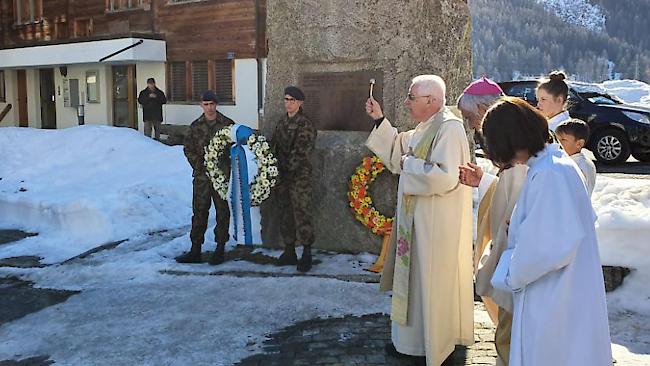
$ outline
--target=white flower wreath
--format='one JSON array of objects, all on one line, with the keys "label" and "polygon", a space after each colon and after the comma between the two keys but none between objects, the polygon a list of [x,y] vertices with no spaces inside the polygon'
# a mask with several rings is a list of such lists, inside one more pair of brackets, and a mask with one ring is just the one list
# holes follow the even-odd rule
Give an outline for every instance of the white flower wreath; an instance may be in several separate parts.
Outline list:
[{"label": "white flower wreath", "polygon": [[[250,194],[252,206],[258,206],[266,199],[270,196],[271,189],[276,185],[279,172],[277,166],[277,159],[273,156],[270,146],[264,136],[259,136],[252,134],[248,139],[247,144],[255,157],[256,162],[258,166],[258,173],[256,177],[250,177]],[[204,160],[208,176],[211,180],[216,191],[222,199],[227,200],[228,198],[230,175],[222,171],[218,163],[223,154],[230,154],[229,149],[233,142],[231,135],[231,126],[227,126],[218,131],[205,149]]]}]

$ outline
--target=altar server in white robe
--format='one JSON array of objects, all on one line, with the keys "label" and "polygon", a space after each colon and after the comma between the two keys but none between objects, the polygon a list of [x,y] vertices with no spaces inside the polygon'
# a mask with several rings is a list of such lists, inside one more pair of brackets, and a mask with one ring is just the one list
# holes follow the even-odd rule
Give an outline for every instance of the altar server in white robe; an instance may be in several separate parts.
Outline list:
[{"label": "altar server in white robe", "polygon": [[385,164],[390,171],[400,175],[398,190],[397,218],[381,281],[381,289],[392,290],[392,343],[387,349],[390,353],[426,357],[427,366],[439,365],[453,352],[456,344],[469,345],[474,343],[473,326],[472,254],[471,233],[472,229],[471,188],[459,184],[458,167],[470,161],[469,149],[463,122],[445,107],[445,83],[439,76],[422,75],[413,79],[405,104],[417,124],[415,129],[399,133],[384,116],[379,104],[371,97],[366,104],[366,111],[376,122],[366,144]]},{"label": "altar server in white robe", "polygon": [[604,284],[595,230],[595,214],[584,182],[577,167],[557,144],[546,144],[549,136],[547,121],[539,112],[520,99],[508,97],[491,108],[484,119],[483,128],[488,156],[496,165],[523,163],[528,165],[528,173],[509,224],[507,250],[502,254],[492,279],[493,287],[513,292],[513,319],[509,366],[611,366],[612,362]]},{"label": "altar server in white robe", "polygon": [[542,113],[548,120],[549,129],[554,132],[561,123],[572,118],[567,110],[567,102],[569,90],[568,86],[565,81],[566,75],[561,71],[554,71],[549,74],[547,79],[540,80],[536,90],[537,106]]}]

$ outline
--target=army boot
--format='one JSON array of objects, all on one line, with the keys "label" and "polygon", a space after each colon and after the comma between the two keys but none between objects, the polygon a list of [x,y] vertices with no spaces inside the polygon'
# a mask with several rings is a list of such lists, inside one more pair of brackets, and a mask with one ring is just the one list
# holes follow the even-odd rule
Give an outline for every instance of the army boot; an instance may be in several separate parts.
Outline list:
[{"label": "army boot", "polygon": [[182,255],[178,256],[175,258],[176,262],[181,263],[201,263],[201,245],[199,244],[192,243],[192,245],[190,251]]},{"label": "army boot", "polygon": [[280,266],[296,265],[298,263],[298,259],[295,250],[295,245],[293,244],[287,244],[285,247],[284,251],[277,261],[277,265]]},{"label": "army boot", "polygon": [[312,263],[311,246],[304,246],[303,249],[303,253],[301,258],[297,266],[297,270],[301,272],[308,272],[312,267]]},{"label": "army boot", "polygon": [[222,244],[217,244],[217,246],[213,254],[209,260],[208,263],[211,265],[217,265],[222,264],[225,260],[225,243],[220,243]]}]

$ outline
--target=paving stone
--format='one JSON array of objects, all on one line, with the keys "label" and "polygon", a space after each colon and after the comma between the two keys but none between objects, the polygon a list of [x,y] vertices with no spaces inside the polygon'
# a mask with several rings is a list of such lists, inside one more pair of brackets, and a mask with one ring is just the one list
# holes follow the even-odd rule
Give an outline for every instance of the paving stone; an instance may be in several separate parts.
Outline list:
[{"label": "paving stone", "polygon": [[[355,365],[372,366],[414,366],[413,359],[397,359],[386,355],[384,348],[391,338],[389,316],[382,314],[374,314],[360,317],[349,316],[343,318],[315,319],[293,325],[270,335],[262,347],[264,353],[255,355],[243,360],[236,364],[240,366],[254,366],[253,361],[265,366],[280,365],[284,366],[297,365],[306,365],[351,366]],[[457,347],[455,352],[445,361],[444,366],[475,366],[496,365],[496,353],[492,342],[481,341],[469,347]],[[488,323],[475,323],[475,339],[488,338],[493,339],[494,327]],[[476,309],[485,311],[480,303],[475,303]]]},{"label": "paving stone", "polygon": [[0,325],[4,324],[45,308],[65,301],[71,296],[79,292],[47,289],[34,288],[31,282],[24,281],[14,277],[0,279],[0,310]]},{"label": "paving stone", "polygon": [[43,258],[36,256],[15,256],[17,257],[1,258],[0,261],[0,267],[26,268],[41,268],[46,266],[39,261]]},{"label": "paving stone", "polygon": [[32,357],[20,360],[4,360],[0,361],[0,366],[47,366],[53,364],[54,362],[49,360],[50,356],[38,356],[36,357]]},{"label": "paving stone", "polygon": [[12,243],[30,237],[38,235],[39,234],[26,232],[20,230],[10,229],[2,229],[0,232],[0,245]]}]

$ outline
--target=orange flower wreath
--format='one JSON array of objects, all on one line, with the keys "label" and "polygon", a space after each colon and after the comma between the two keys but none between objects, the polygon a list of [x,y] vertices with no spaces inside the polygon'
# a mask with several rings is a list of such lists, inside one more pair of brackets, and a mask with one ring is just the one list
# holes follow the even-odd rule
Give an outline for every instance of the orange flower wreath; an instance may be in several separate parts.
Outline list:
[{"label": "orange flower wreath", "polygon": [[369,156],[364,158],[362,163],[351,177],[349,184],[348,198],[350,207],[355,218],[371,230],[375,234],[382,236],[389,235],[391,231],[394,218],[388,218],[380,213],[377,209],[373,207],[373,201],[369,193],[369,186],[386,168],[385,166],[377,156]]}]

